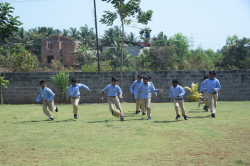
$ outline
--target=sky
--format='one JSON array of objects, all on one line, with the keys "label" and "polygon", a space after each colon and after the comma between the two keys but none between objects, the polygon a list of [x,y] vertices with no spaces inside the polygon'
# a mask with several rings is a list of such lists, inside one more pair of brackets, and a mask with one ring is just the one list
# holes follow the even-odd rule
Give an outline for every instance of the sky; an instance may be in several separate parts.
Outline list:
[{"label": "sky", "polygon": [[[169,37],[170,37],[177,33],[181,33],[190,38],[192,33],[193,39],[194,49],[201,45],[203,49],[207,49],[211,48],[215,51],[222,48],[225,44],[228,36],[238,35],[240,39],[244,37],[250,38],[250,0],[141,0],[141,9],[144,11],[149,10],[153,10],[153,16],[147,27],[151,27],[152,31],[151,36],[156,35],[162,31]],[[23,23],[22,27],[26,30],[41,26],[52,27],[55,29],[68,29],[71,27],[75,27],[78,29],[86,24],[90,27],[95,27],[94,16],[94,6],[93,0],[0,0],[0,2],[9,2],[15,9],[13,15],[21,17],[18,19]],[[112,5],[100,0],[96,0],[97,14],[97,20],[99,21],[104,11],[115,11]],[[131,27],[125,26],[125,32],[129,33],[132,32],[139,38],[139,34],[140,28],[146,27],[145,25],[137,24],[136,27]],[[98,22],[98,34],[100,38],[104,31],[110,27]],[[121,24],[118,18],[113,25],[121,26]]]}]

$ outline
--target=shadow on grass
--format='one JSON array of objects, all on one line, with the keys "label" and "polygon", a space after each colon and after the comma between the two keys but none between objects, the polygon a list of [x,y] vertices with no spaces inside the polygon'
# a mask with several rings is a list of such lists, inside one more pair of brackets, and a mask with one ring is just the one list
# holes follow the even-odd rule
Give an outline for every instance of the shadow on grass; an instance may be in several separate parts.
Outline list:
[{"label": "shadow on grass", "polygon": [[14,123],[13,124],[26,123],[34,122],[38,122],[49,121],[47,120],[41,120],[39,121],[26,121]]},{"label": "shadow on grass", "polygon": [[48,121],[49,122],[58,122],[56,123],[60,122],[64,122],[77,121],[74,119],[69,119],[67,120],[56,121],[54,120],[52,121],[46,120],[34,121],[36,120],[30,121],[26,121],[14,123],[12,124],[26,123],[40,122]]},{"label": "shadow on grass", "polygon": [[66,122],[77,121],[74,119],[69,119],[65,120],[57,121],[52,121],[57,123],[60,122]]},{"label": "shadow on grass", "polygon": [[188,115],[188,118],[207,118],[212,116],[210,115],[206,115],[208,116],[201,116],[189,117]]},{"label": "shadow on grass", "polygon": [[173,120],[175,121],[155,121],[152,123],[166,123],[179,122],[178,120]]}]

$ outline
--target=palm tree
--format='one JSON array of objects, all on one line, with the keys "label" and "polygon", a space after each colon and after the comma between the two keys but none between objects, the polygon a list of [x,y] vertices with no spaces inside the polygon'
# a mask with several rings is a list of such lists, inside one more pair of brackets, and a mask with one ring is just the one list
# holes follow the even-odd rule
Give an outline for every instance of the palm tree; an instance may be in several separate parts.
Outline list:
[{"label": "palm tree", "polygon": [[65,36],[69,36],[69,30],[63,29],[62,35]]},{"label": "palm tree", "polygon": [[80,27],[80,30],[79,35],[80,35],[82,39],[84,44],[90,46],[90,47],[95,46],[95,37],[94,28],[90,28],[90,30],[86,24],[85,25],[84,27]]},{"label": "palm tree", "polygon": [[[120,29],[118,26],[114,26],[114,28],[109,28],[109,29],[104,31],[104,35],[102,37],[101,42],[103,43],[111,41],[114,41],[116,39],[121,39],[122,37],[121,27]],[[126,36],[124,32],[124,37]]]},{"label": "palm tree", "polygon": [[30,33],[25,31],[23,27],[22,26],[16,34],[15,37],[16,43],[17,43],[23,46],[24,47],[26,47],[31,44],[32,41],[30,39]]},{"label": "palm tree", "polygon": [[76,28],[70,27],[72,28],[68,28],[70,29],[69,33],[71,38],[75,40],[78,40],[79,38],[79,31],[78,33],[77,28]]},{"label": "palm tree", "polygon": [[[113,57],[115,62],[114,66],[115,64],[115,67],[119,67],[121,64],[121,54],[122,56],[121,51],[122,51],[121,47],[121,44],[119,40],[120,39],[115,39],[114,42],[115,43],[111,45],[114,47],[113,52]],[[127,53],[127,51],[126,49],[123,53],[123,63],[126,63],[132,55]]]},{"label": "palm tree", "polygon": [[135,34],[131,32],[129,32],[131,33],[127,35],[127,40],[133,42],[137,42],[137,37],[135,37]]}]

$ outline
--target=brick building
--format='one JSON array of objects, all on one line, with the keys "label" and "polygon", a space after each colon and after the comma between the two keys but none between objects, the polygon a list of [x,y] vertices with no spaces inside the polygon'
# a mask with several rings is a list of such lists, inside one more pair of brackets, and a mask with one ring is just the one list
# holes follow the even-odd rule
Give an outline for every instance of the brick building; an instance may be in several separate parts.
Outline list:
[{"label": "brick building", "polygon": [[60,35],[54,35],[56,36],[52,36],[46,39],[41,41],[41,60],[42,64],[51,64],[51,60],[61,61],[63,65],[75,65],[76,63],[76,56],[72,54],[74,53],[79,45],[79,41],[75,41],[67,37]]}]

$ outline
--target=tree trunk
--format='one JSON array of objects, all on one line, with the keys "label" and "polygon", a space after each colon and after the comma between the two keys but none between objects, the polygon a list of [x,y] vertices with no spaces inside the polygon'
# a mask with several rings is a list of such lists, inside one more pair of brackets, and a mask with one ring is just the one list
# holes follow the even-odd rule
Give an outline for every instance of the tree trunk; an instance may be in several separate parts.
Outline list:
[{"label": "tree trunk", "polygon": [[2,86],[0,86],[0,104],[4,104],[3,103],[2,90]]},{"label": "tree trunk", "polygon": [[[122,36],[121,51],[121,58],[120,62],[121,60],[120,69],[120,87],[122,91],[123,81],[123,77],[122,73],[123,69],[123,43],[124,29],[124,25],[123,20],[121,20],[122,24]],[[121,97],[121,102],[123,102],[123,100]]]}]

